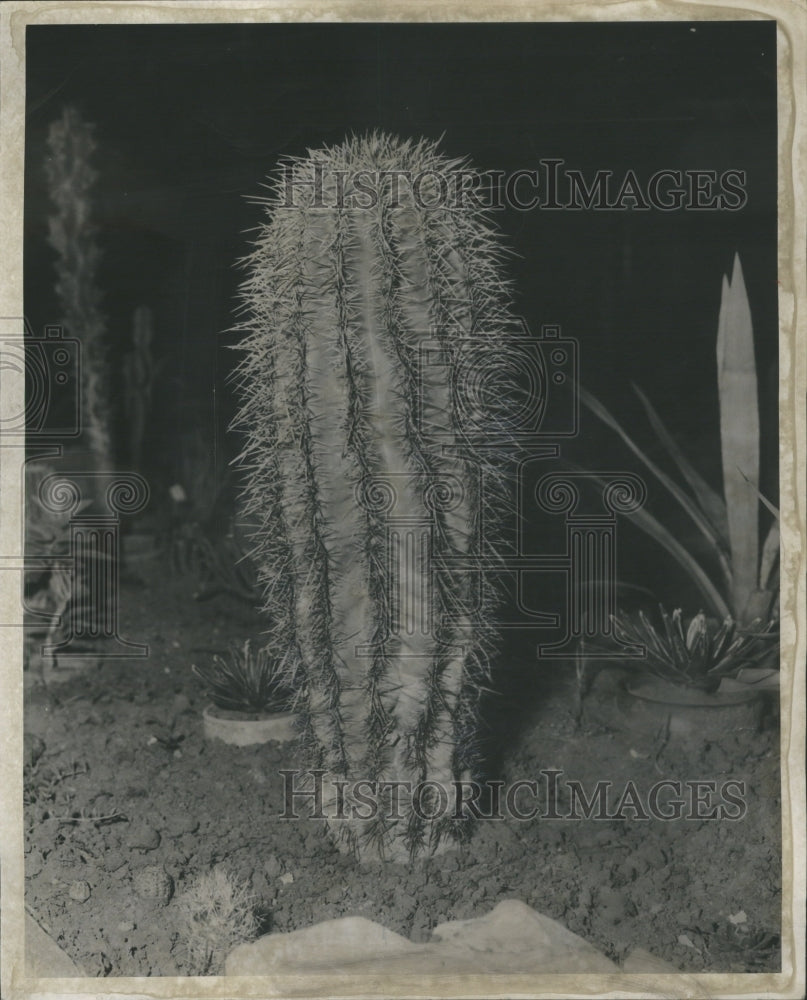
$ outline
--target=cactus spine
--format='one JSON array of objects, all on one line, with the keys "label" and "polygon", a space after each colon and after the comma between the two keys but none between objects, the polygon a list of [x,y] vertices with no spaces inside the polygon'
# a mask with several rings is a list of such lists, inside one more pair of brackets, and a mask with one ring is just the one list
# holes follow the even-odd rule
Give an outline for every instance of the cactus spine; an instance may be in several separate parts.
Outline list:
[{"label": "cactus spine", "polygon": [[110,471],[113,467],[108,373],[107,366],[106,321],[100,309],[100,294],[96,282],[97,266],[101,253],[96,240],[92,216],[91,189],[98,175],[89,161],[96,146],[92,126],[84,121],[76,109],[69,107],[64,110],[61,118],[51,124],[48,136],[49,157],[45,166],[50,194],[58,212],[49,218],[49,242],[58,254],[56,291],[63,311],[62,321],[68,333],[81,342],[82,429],[99,471]]},{"label": "cactus spine", "polygon": [[[259,524],[254,550],[275,642],[296,652],[296,686],[309,765],[324,768],[329,778],[440,783],[444,787],[474,769],[479,695],[488,675],[495,591],[479,568],[496,553],[495,526],[506,492],[495,449],[475,449],[468,425],[478,426],[484,409],[487,432],[495,433],[503,418],[476,391],[490,377],[504,386],[502,332],[509,323],[507,285],[498,274],[502,249],[484,214],[472,204],[454,208],[444,196],[455,187],[462,162],[447,160],[434,145],[375,134],[288,161],[266,202],[267,217],[246,261],[248,275],[241,292],[244,357],[237,371],[243,403],[235,425],[245,431],[246,508]],[[353,847],[397,858],[445,842],[451,817],[431,821],[423,815],[440,809],[424,798],[419,809],[404,801],[397,820],[386,810],[367,820],[334,824]],[[378,199],[361,193],[360,184],[396,171],[421,179],[416,198],[411,186],[378,184]],[[458,377],[468,338],[474,338],[472,370]],[[323,809],[334,816],[334,793],[326,779]]]}]

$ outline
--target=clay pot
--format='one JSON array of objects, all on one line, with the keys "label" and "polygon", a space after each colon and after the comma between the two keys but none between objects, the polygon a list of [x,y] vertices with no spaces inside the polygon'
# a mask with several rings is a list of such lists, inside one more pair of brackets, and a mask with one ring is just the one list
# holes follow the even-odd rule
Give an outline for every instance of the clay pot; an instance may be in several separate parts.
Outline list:
[{"label": "clay pot", "polygon": [[266,743],[271,741],[284,742],[292,740],[296,737],[295,724],[296,716],[294,712],[260,713],[248,713],[224,710],[210,705],[203,710],[204,733],[208,739],[217,739],[234,746],[246,746]]},{"label": "clay pot", "polygon": [[654,736],[668,727],[670,739],[694,742],[708,742],[734,730],[758,728],[762,702],[759,692],[735,681],[725,679],[714,693],[676,685],[654,677],[628,680],[623,686],[619,699],[619,704],[626,727],[629,731],[646,736]]}]

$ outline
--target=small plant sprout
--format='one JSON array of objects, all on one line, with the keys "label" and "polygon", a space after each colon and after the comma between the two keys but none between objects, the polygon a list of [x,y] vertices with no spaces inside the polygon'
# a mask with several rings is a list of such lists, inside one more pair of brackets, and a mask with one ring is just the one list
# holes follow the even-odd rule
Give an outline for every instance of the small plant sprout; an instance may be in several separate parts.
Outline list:
[{"label": "small plant sprout", "polygon": [[254,940],[258,933],[259,923],[255,908],[256,901],[246,883],[239,881],[221,867],[198,876],[177,899],[178,918],[177,928],[187,956],[188,970],[191,975],[219,974],[228,953],[236,946]]},{"label": "small plant sprout", "polygon": [[234,645],[227,660],[215,654],[212,665],[205,667],[192,664],[192,670],[206,686],[216,707],[223,710],[253,713],[288,711],[292,703],[293,670],[290,653],[280,657],[274,656],[267,647],[254,649],[249,639],[241,646]]},{"label": "small plant sprout", "polygon": [[701,611],[687,622],[679,608],[670,615],[660,606],[662,630],[658,630],[642,611],[635,620],[624,615],[612,618],[617,639],[626,644],[645,648],[644,666],[654,675],[671,684],[711,692],[716,691],[724,678],[735,678],[743,670],[759,670],[775,649],[778,637],[772,622],[757,632],[739,630],[731,616],[721,622],[709,618]]},{"label": "small plant sprout", "polygon": [[176,731],[177,716],[174,716],[168,724],[160,727],[162,731],[153,733],[148,742],[157,742],[167,751],[171,753],[178,751],[186,735]]}]

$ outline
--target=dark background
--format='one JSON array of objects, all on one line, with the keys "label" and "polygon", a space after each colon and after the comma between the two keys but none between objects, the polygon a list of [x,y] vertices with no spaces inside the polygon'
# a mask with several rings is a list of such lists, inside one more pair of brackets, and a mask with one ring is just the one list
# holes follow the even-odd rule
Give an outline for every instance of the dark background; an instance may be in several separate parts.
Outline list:
[{"label": "dark background", "polygon": [[[541,158],[555,157],[590,177],[601,168],[646,178],[659,169],[745,170],[748,201],[741,211],[500,211],[496,218],[515,255],[510,264],[519,310],[534,331],[551,322],[580,342],[582,381],[605,401],[649,448],[654,440],[630,394],[630,381],[641,384],[706,477],[720,487],[715,343],[721,284],[736,251],[741,255],[754,320],[768,438],[763,486],[775,496],[777,312],[776,233],[776,62],[774,22],[653,23],[649,24],[64,26],[27,28],[25,313],[36,331],[61,319],[54,287],[54,254],[47,244],[48,197],[44,177],[47,128],[72,103],[96,127],[97,221],[104,256],[99,276],[116,359],[130,347],[132,311],[143,303],[155,311],[155,354],[163,359],[143,472],[167,486],[183,430],[198,426],[224,462],[239,446],[225,430],[234,405],[226,380],[234,359],[227,346],[241,257],[262,211],[249,201],[281,157],[377,128],[408,136],[440,137],[449,156],[468,155],[479,170],[536,169]],[[628,458],[592,416],[583,413],[583,432],[570,451],[593,467],[628,466]],[[649,542],[623,549],[657,591],[675,571]]]}]

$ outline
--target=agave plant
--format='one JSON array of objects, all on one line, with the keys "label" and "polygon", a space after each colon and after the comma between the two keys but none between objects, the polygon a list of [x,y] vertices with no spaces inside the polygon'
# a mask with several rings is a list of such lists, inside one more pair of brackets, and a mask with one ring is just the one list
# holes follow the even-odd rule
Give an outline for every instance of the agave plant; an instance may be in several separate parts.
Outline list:
[{"label": "agave plant", "polygon": [[291,676],[288,657],[274,657],[267,648],[253,649],[250,640],[246,640],[242,646],[233,645],[229,661],[216,654],[213,658],[213,664],[206,667],[192,665],[193,672],[205,684],[216,707],[224,710],[257,713],[271,711],[277,712],[286,710],[291,704]]},{"label": "agave plant", "polygon": [[624,616],[614,617],[613,622],[617,638],[625,644],[645,647],[644,666],[657,677],[676,685],[712,692],[716,690],[725,677],[736,678],[741,672],[757,678],[762,676],[762,666],[769,657],[773,642],[777,638],[772,621],[759,632],[740,631],[731,616],[720,622],[709,618],[701,611],[686,622],[680,608],[669,614],[660,606],[660,614],[663,630],[659,631],[642,611],[635,619]]},{"label": "agave plant", "polygon": [[[631,515],[636,525],[663,546],[691,577],[714,614],[748,628],[778,617],[778,588],[779,537],[778,510],[759,493],[760,436],[757,381],[752,322],[739,256],[735,256],[731,280],[724,277],[717,335],[717,361],[723,489],[722,496],[710,486],[686,458],[651,403],[638,387],[634,386],[655,434],[680,473],[679,479],[669,475],[646,454],[601,402],[581,388],[581,399],[595,415],[620,436],[622,440],[684,510],[706,542],[712,557],[708,568],[651,512],[642,508]],[[760,546],[759,518],[761,502],[772,515],[772,521]]]}]

